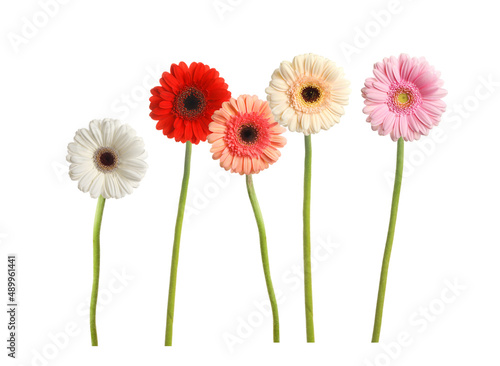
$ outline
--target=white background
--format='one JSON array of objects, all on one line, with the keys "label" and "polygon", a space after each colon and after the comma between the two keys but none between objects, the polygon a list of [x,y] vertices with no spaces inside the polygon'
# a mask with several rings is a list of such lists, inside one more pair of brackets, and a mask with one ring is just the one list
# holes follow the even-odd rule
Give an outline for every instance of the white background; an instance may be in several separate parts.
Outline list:
[{"label": "white background", "polygon": [[[2,3],[0,13],[1,32],[0,229],[1,273],[5,273],[7,252],[19,254],[20,353],[13,365],[199,364],[246,365],[262,364],[321,365],[466,365],[498,362],[500,316],[498,231],[500,198],[498,166],[500,122],[497,111],[500,86],[499,24],[493,1],[479,0],[472,2],[419,0],[321,1],[210,0],[188,1],[61,1],[47,8],[48,0],[28,0]],[[280,307],[282,344],[273,345],[271,316],[262,314],[255,302],[267,303],[256,227],[242,176],[225,173],[211,157],[207,142],[193,148],[192,174],[180,253],[173,348],[163,348],[171,247],[182,173],[184,146],[164,137],[149,117],[149,91],[172,62],[200,61],[218,69],[234,95],[256,94],[263,99],[271,74],[281,61],[306,52],[321,54],[343,66],[352,85],[351,101],[340,124],[313,137],[312,234],[316,265],[313,277],[316,344],[306,344],[300,263],[302,259],[301,219],[303,158],[303,136],[287,132],[288,143],[276,165],[253,178],[267,226],[273,284],[283,297]],[[449,108],[439,127],[418,142],[406,144],[405,173],[388,285],[381,344],[370,344],[379,275],[389,216],[396,143],[371,131],[362,112],[363,102],[360,91],[375,62],[402,52],[425,57],[443,74]],[[145,140],[150,168],[135,194],[120,200],[107,200],[102,230],[101,311],[98,315],[99,348],[90,348],[87,310],[92,278],[92,227],[96,201],[79,191],[67,175],[66,148],[78,128],[86,127],[92,118],[117,117],[132,125]],[[7,318],[0,317],[3,340]],[[456,295],[446,288],[458,281]],[[2,366],[8,358],[2,341]],[[4,293],[6,279],[0,279]]]}]

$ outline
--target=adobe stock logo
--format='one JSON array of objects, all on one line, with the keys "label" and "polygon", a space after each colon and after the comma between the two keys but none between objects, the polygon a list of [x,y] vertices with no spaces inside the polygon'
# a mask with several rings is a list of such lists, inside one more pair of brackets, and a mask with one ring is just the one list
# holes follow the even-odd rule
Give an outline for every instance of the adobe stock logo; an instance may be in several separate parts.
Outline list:
[{"label": "adobe stock logo", "polygon": [[242,2],[242,0],[215,0],[212,4],[212,5],[220,20],[223,21],[225,20],[225,14],[229,12],[230,13],[232,13]]},{"label": "adobe stock logo", "polygon": [[8,32],[7,37],[16,54],[19,53],[20,47],[27,44],[40,33],[39,32],[49,24],[50,20],[57,16],[60,10],[61,6],[67,4],[70,0],[41,0],[37,3],[40,9],[36,11],[29,17],[22,17],[21,20],[22,24],[18,32]]},{"label": "adobe stock logo", "polygon": [[[55,360],[75,345],[76,340],[84,336],[87,339],[90,297],[79,303],[74,310],[73,317],[66,322],[53,329],[45,335],[43,343],[25,353],[17,366],[47,366],[55,364]],[[121,294],[127,290],[135,282],[135,276],[129,273],[126,268],[110,270],[109,279],[103,281],[99,294],[97,309],[98,314],[108,311],[118,300]]]},{"label": "adobe stock logo", "polygon": [[[413,175],[422,166],[439,150],[439,146],[443,145],[452,135],[454,131],[460,129],[468,119],[487,104],[497,95],[500,88],[500,80],[493,73],[486,76],[482,75],[478,76],[476,84],[469,94],[457,103],[451,103],[444,114],[440,125],[434,128],[428,137],[424,138],[413,146],[405,156],[404,161],[403,178],[406,179]],[[390,186],[394,185],[395,173],[392,169],[384,173],[387,184]]]},{"label": "adobe stock logo", "polygon": [[388,341],[382,342],[376,345],[378,349],[378,353],[369,358],[365,358],[363,362],[363,366],[389,366],[396,363],[405,351],[416,343],[421,339],[428,329],[432,328],[440,319],[444,318],[446,314],[463,295],[467,288],[463,282],[456,278],[444,280],[441,289],[436,296],[425,304],[421,305],[411,313],[408,319],[406,327]]},{"label": "adobe stock logo", "polygon": [[217,171],[212,171],[208,173],[209,181],[204,183],[202,187],[191,187],[190,201],[186,204],[184,220],[189,223],[195,216],[200,215],[203,211],[209,207],[212,202],[216,202],[216,200],[230,184],[231,180],[231,174],[221,169],[217,169]]},{"label": "adobe stock logo", "polygon": [[[237,315],[230,328],[222,333],[222,340],[227,348],[228,352],[232,354],[236,351],[242,349],[244,344],[257,334],[259,330],[271,324],[272,320],[272,312],[269,300],[266,296],[265,298],[255,299],[247,310]],[[275,288],[276,299],[279,307],[286,306],[290,301],[303,287],[304,276],[303,262],[299,261],[292,264],[276,277]],[[325,266],[327,262],[332,261],[334,257],[339,255],[342,244],[333,240],[330,236],[316,238],[311,253],[311,270],[313,274],[321,272],[321,268]]]},{"label": "adobe stock logo", "polygon": [[[368,47],[374,38],[378,37],[384,29],[389,27],[395,16],[401,13],[405,9],[401,1],[402,0],[390,0],[385,8],[378,11],[371,11],[370,14],[371,19],[362,26],[354,28],[354,35],[351,42],[340,42],[340,48],[344,57],[348,62],[352,62],[353,55],[360,54],[362,50]],[[407,3],[413,0],[406,0]]]},{"label": "adobe stock logo", "polygon": [[119,97],[115,98],[111,104],[111,110],[113,114],[117,115],[119,119],[123,120],[129,117],[134,110],[140,107],[142,103],[146,103],[151,96],[150,90],[159,83],[162,72],[160,65],[155,65],[155,67],[147,66],[145,68],[145,73],[141,81],[126,92],[122,93]]}]

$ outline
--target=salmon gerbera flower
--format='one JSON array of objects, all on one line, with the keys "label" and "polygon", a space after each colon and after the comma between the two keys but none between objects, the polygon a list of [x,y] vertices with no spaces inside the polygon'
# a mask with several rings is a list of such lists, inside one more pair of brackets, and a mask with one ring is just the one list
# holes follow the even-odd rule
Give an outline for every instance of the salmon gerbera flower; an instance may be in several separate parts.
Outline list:
[{"label": "salmon gerbera flower", "polygon": [[267,168],[278,160],[281,154],[278,148],[282,148],[286,143],[286,139],[281,134],[287,130],[280,126],[274,119],[268,102],[259,100],[257,96],[241,95],[237,99],[231,98],[228,102],[224,102],[221,109],[215,112],[212,117],[213,121],[209,126],[211,133],[208,137],[208,142],[212,144],[211,150],[214,160],[220,159],[220,166],[234,173],[245,174],[248,195],[253,209],[259,233],[261,255],[267,289],[271,306],[273,321],[273,341],[279,344],[280,338],[278,306],[271,277],[268,254],[265,226],[253,183],[253,175]]},{"label": "salmon gerbera flower", "polygon": [[362,111],[368,115],[367,122],[371,123],[372,129],[382,135],[390,134],[391,138],[396,141],[401,137],[406,141],[418,140],[423,135],[427,135],[431,129],[439,123],[440,119],[446,108],[446,104],[441,100],[448,92],[442,88],[444,82],[440,78],[440,74],[423,58],[410,58],[407,54],[403,54],[398,57],[393,56],[375,64],[374,69],[374,77],[368,78],[365,82],[365,86],[362,90],[362,95],[365,99],[365,107]]},{"label": "salmon gerbera flower", "polygon": [[286,129],[280,126],[274,119],[268,103],[258,99],[258,96],[242,95],[237,99],[231,98],[228,102],[224,102],[221,109],[215,112],[212,118],[213,122],[209,126],[211,133],[208,137],[208,142],[212,144],[213,159],[219,159],[221,167],[232,172],[249,175],[258,173],[277,161],[281,154],[278,148],[283,148],[287,140],[281,135]]},{"label": "salmon gerbera flower", "polygon": [[210,132],[208,128],[213,113],[220,108],[223,102],[229,100],[231,94],[228,90],[228,86],[217,70],[202,63],[192,62],[189,67],[183,61],[178,64],[172,64],[169,72],[164,72],[160,81],[161,86],[156,86],[151,90],[152,96],[150,100],[151,118],[158,121],[156,128],[162,131],[168,137],[184,143],[189,141],[196,145],[201,141],[205,141]]}]

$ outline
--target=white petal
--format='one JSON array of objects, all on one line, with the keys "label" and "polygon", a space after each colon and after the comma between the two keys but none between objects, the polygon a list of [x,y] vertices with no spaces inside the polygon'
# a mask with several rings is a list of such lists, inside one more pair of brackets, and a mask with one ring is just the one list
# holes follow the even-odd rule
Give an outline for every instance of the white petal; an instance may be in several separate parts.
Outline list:
[{"label": "white petal", "polygon": [[283,61],[280,65],[280,72],[283,78],[288,84],[288,85],[292,85],[296,79],[296,74],[294,70],[293,69],[292,64],[288,61]]},{"label": "white petal", "polygon": [[[144,176],[148,167],[145,159],[147,155],[144,146],[144,142],[130,126],[121,124],[118,120],[113,119],[91,120],[88,129],[80,129],[75,135],[75,141],[68,145],[68,151],[67,160],[71,163],[69,171],[70,178],[78,181],[78,188],[85,192],[90,192],[91,197],[96,198],[101,195],[106,198],[120,198],[132,192],[132,188],[137,187]],[[93,160],[95,151],[101,147],[107,147],[115,149],[119,156],[119,165],[114,171],[104,173],[97,169]]]},{"label": "white petal", "polygon": [[71,163],[78,164],[83,164],[89,162],[93,162],[93,155],[89,156],[85,156],[73,154],[69,153],[66,158],[67,161]]},{"label": "white petal", "polygon": [[340,105],[336,103],[330,103],[327,108],[334,114],[340,116],[344,114],[344,110],[343,106]]},{"label": "white petal", "polygon": [[274,71],[274,72],[271,79],[270,86],[276,89],[277,90],[286,91],[289,87],[288,85],[281,75],[279,69],[278,69]]},{"label": "white petal", "polygon": [[298,75],[305,75],[305,61],[306,55],[297,55],[299,56],[295,56],[292,62],[292,64]]},{"label": "white petal", "polygon": [[322,73],[323,75],[325,61],[321,58],[316,58],[313,66],[311,71],[311,75],[317,77],[321,77]]},{"label": "white petal", "polygon": [[90,149],[86,146],[80,145],[82,144],[75,142],[71,142],[73,143],[68,144],[68,152],[70,156],[74,156],[75,155],[85,157],[91,159],[94,153],[95,149]]},{"label": "white petal", "polygon": [[288,126],[294,115],[296,115],[296,113],[294,109],[290,107],[283,112],[281,119],[282,120],[284,125],[286,124]]},{"label": "white petal", "polygon": [[147,170],[148,166],[146,162],[140,159],[132,159],[121,162],[119,168],[116,170],[119,171],[122,169],[135,171],[142,176],[144,176]]},{"label": "white petal", "polygon": [[328,109],[326,109],[321,112],[320,117],[322,122],[321,125],[322,129],[327,130],[333,126],[336,122],[334,114]]},{"label": "white petal", "polygon": [[69,170],[69,174],[71,179],[73,180],[77,180],[92,169],[95,169],[94,164],[88,161],[81,164],[71,164]]},{"label": "white petal", "polygon": [[96,176],[93,180],[90,185],[90,194],[92,198],[97,198],[104,193],[104,174],[101,173],[96,175]]},{"label": "white petal", "polygon": [[88,129],[81,129],[76,132],[76,133],[74,138],[75,142],[83,146],[92,151],[98,148],[98,143],[94,138],[91,133]]},{"label": "white petal", "polygon": [[113,174],[104,174],[105,181],[104,182],[104,192],[103,196],[106,198],[122,198],[121,197],[118,193],[118,197],[117,197],[117,193],[116,184]]},{"label": "white petal", "polygon": [[312,133],[316,133],[320,132],[321,128],[321,124],[322,122],[318,115],[319,114],[311,114],[311,122],[310,129]]},{"label": "white petal", "polygon": [[116,175],[116,179],[118,186],[119,184],[120,189],[122,192],[123,196],[126,194],[130,194],[133,192],[133,188],[129,181],[117,173]]},{"label": "white petal", "polygon": [[335,63],[331,62],[327,62],[325,66],[323,71],[322,76],[327,82],[332,83],[339,77],[342,71],[342,70],[335,65]]},{"label": "white petal", "polygon": [[266,92],[268,92],[268,97],[269,95],[268,101],[273,102],[281,103],[282,102],[286,102],[288,101],[288,97],[286,93],[281,91],[278,91],[274,89],[272,89],[268,91],[268,89],[266,89]]},{"label": "white petal", "polygon": [[294,111],[293,115],[290,116],[287,121],[288,128],[291,132],[295,132],[297,130],[298,122],[298,113]]},{"label": "white petal", "polygon": [[114,120],[109,119],[105,119],[102,124],[101,130],[102,136],[102,143],[104,147],[108,147],[112,145],[114,141],[115,131],[116,127],[118,127],[116,121]]},{"label": "white petal", "polygon": [[332,85],[334,90],[336,90],[338,94],[342,94],[349,93],[350,91],[349,87],[350,85],[350,81],[344,78],[338,78],[338,79],[334,81]]},{"label": "white petal", "polygon": [[123,125],[118,129],[113,146],[117,151],[121,151],[129,149],[130,146],[137,144],[141,144],[142,147],[144,147],[144,143],[142,138],[138,137],[133,129],[127,125]]},{"label": "white petal", "polygon": [[124,178],[128,180],[132,186],[134,182],[138,182],[142,179],[144,175],[142,171],[139,171],[134,169],[127,166],[122,165],[117,172],[119,174]]},{"label": "white petal", "polygon": [[304,113],[301,117],[299,121],[299,123],[297,131],[306,133],[308,131],[307,135],[311,133],[308,132],[309,130],[310,125],[311,121],[311,117],[310,114]]},{"label": "white petal", "polygon": [[309,55],[304,55],[306,56],[304,61],[305,65],[305,71],[306,75],[311,76],[311,71],[314,65],[314,56],[311,54],[307,54]]},{"label": "white petal", "polygon": [[145,154],[144,143],[143,143],[141,138],[141,140],[137,140],[127,145],[123,146],[119,149],[117,149],[120,159],[131,159],[136,158]]},{"label": "white petal", "polygon": [[102,137],[101,128],[102,122],[99,120],[92,120],[89,125],[89,129],[92,139],[96,142],[99,147],[103,147],[103,141]]},{"label": "white petal", "polygon": [[287,102],[281,102],[277,104],[276,105],[276,106],[272,108],[272,113],[277,120],[280,119],[282,114],[289,106]]},{"label": "white petal", "polygon": [[79,179],[78,183],[78,187],[81,191],[85,193],[89,191],[92,183],[96,178],[98,174],[101,174],[95,169],[91,169],[93,170],[90,170],[85,174],[81,177]]}]

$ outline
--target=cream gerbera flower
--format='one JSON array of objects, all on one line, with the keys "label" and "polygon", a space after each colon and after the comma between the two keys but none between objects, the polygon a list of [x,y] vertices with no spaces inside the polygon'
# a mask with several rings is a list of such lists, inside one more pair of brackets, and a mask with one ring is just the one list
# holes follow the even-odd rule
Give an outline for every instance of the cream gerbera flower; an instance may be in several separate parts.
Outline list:
[{"label": "cream gerbera flower", "polygon": [[89,192],[92,198],[104,197],[102,198],[121,198],[132,193],[133,188],[137,188],[147,169],[147,164],[144,160],[147,154],[144,148],[144,142],[129,125],[121,124],[119,120],[109,119],[91,121],[88,129],[81,129],[76,132],[74,139],[68,146],[67,161],[71,163],[69,170],[70,179],[78,181],[78,188],[84,192]]},{"label": "cream gerbera flower", "polygon": [[283,61],[273,74],[269,86],[266,91],[272,112],[276,120],[291,131],[302,132],[306,135],[317,133],[322,129],[327,130],[340,121],[340,117],[344,114],[344,106],[348,104],[348,99],[350,92],[349,81],[345,79],[343,69],[339,67],[333,62],[321,56],[313,54],[295,56],[292,62]]}]

